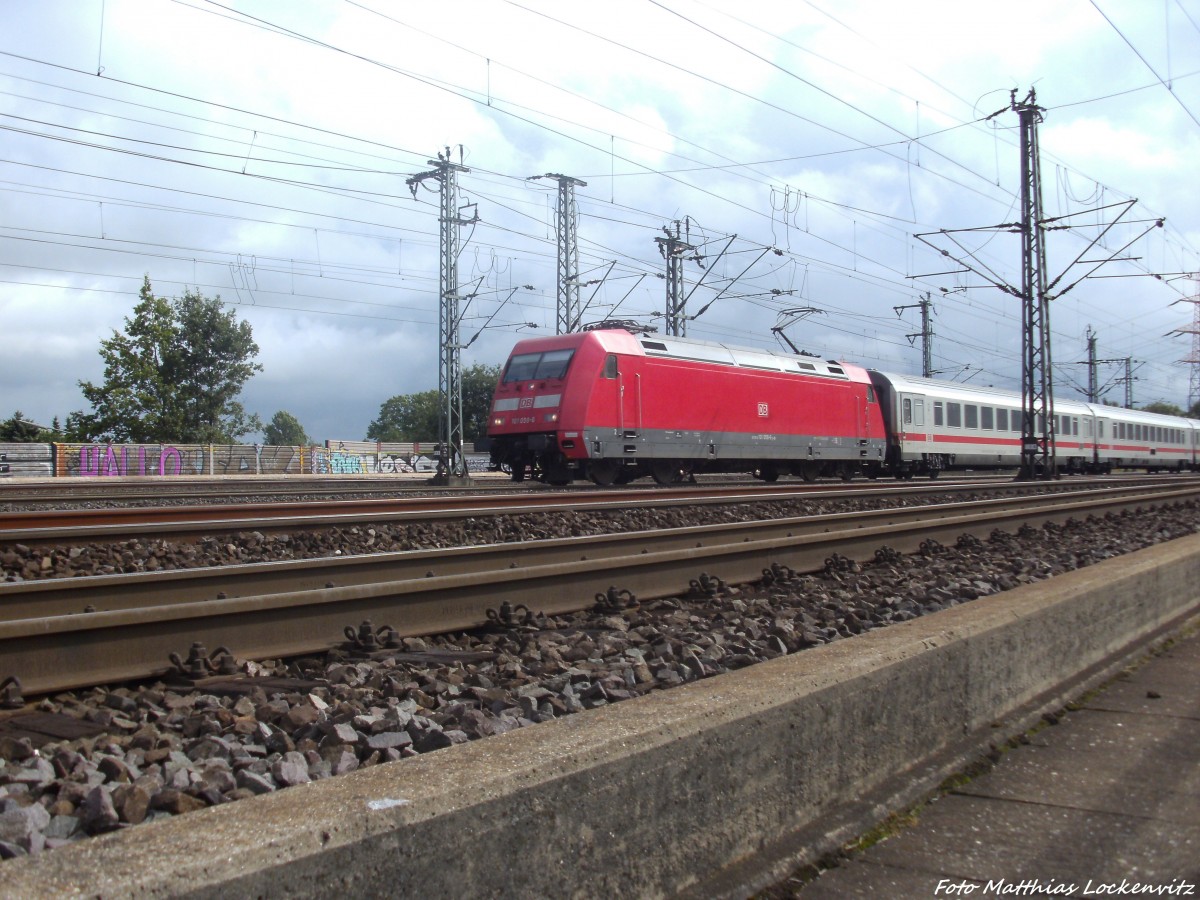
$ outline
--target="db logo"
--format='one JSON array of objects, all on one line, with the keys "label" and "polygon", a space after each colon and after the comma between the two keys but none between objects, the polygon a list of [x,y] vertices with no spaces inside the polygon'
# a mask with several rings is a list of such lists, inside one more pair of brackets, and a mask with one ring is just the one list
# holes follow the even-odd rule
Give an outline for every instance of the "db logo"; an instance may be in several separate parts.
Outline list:
[{"label": "db logo", "polygon": [[758,403],[757,408],[759,417],[768,417],[769,414],[768,405],[767,403]]},{"label": "db logo", "polygon": [[534,403],[534,398],[530,397],[523,397],[520,399],[519,408],[523,409],[532,408]]}]

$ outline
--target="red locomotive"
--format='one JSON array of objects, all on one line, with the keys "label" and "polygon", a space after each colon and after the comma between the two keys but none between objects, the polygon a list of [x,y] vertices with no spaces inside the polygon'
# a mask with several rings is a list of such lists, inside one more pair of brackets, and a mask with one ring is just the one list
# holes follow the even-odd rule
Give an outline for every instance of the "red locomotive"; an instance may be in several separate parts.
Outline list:
[{"label": "red locomotive", "polygon": [[887,445],[882,414],[868,372],[860,367],[808,357],[736,348],[717,343],[635,334],[620,327],[523,340],[516,345],[497,385],[488,432],[493,464],[511,469],[515,481],[531,474],[554,485],[585,477],[600,485],[626,482],[646,474],[663,484],[687,479],[692,472],[753,472],[768,482],[790,472],[811,480],[823,474],[879,474]]}]

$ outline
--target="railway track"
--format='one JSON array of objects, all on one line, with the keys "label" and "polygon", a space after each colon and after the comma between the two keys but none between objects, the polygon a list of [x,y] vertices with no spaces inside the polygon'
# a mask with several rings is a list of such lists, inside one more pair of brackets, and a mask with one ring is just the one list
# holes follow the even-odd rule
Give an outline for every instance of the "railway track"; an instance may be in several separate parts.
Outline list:
[{"label": "railway track", "polygon": [[273,563],[172,572],[0,584],[0,676],[17,675],[27,693],[47,693],[80,686],[163,675],[172,653],[183,657],[195,642],[213,650],[222,645],[238,658],[267,658],[324,651],[367,622],[388,626],[401,636],[480,628],[506,604],[552,615],[588,608],[598,596],[651,598],[679,594],[705,571],[732,583],[755,579],[774,562],[802,571],[818,570],[833,552],[861,561],[883,546],[910,553],[926,540],[952,542],[965,533],[986,537],[991,531],[1197,499],[1200,485],[1193,479],[1183,484],[1160,481],[1152,487],[1115,487],[959,503],[590,537],[286,563]]},{"label": "railway track", "polygon": [[912,484],[707,484],[637,492],[628,489],[530,493],[441,494],[373,499],[195,504],[183,506],[81,508],[0,513],[0,542],[65,543],[165,534],[184,540],[231,530],[273,531],[472,516],[533,514],[569,509],[594,510],[682,506],[704,504],[766,503],[779,500],[845,498],[873,499],[986,490],[1000,494],[1076,491],[1096,486],[1191,484],[1195,478],[1161,479],[1077,480],[1049,483],[1023,483],[985,479]]},{"label": "railway track", "polygon": [[[474,475],[471,486],[432,486],[425,476],[258,476],[145,478],[141,477],[102,479],[61,478],[38,481],[0,481],[0,505],[45,504],[64,509],[87,504],[126,505],[182,500],[192,503],[261,497],[275,499],[324,497],[329,499],[428,494],[459,496],[480,492],[536,495],[550,492],[578,494],[607,490],[585,483],[556,488],[530,481],[515,484],[504,474]],[[972,475],[945,474],[942,483],[963,480],[993,483],[1011,480],[1011,475]],[[739,483],[744,487],[762,484],[747,477],[739,479],[729,476],[699,476],[703,484]],[[628,492],[655,488],[648,482],[624,489]],[[837,489],[836,481],[810,487]],[[684,486],[668,486],[661,490],[678,490]]]},{"label": "railway track", "polygon": [[108,478],[103,479],[57,478],[38,481],[0,481],[0,504],[52,504],[58,508],[86,504],[131,504],[183,500],[193,503],[202,500],[225,500],[250,496],[282,498],[293,497],[343,497],[384,496],[430,492],[453,495],[492,489],[529,492],[545,488],[535,484],[524,486],[513,484],[507,476],[492,473],[474,478],[471,487],[431,486],[429,475],[284,476],[152,477]]}]

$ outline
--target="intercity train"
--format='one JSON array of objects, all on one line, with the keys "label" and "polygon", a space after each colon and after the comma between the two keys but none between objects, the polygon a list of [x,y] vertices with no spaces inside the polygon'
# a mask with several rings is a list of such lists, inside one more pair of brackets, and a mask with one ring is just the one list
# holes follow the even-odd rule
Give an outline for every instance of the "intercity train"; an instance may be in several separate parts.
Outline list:
[{"label": "intercity train", "polygon": [[[532,477],[557,485],[584,478],[605,486],[647,476],[663,484],[687,480],[694,473],[750,473],[767,482],[791,474],[810,481],[822,476],[936,476],[945,469],[1015,469],[1021,462],[1022,403],[1018,393],[874,371],[846,362],[645,333],[623,327],[601,327],[574,333],[522,340],[516,344],[503,370],[494,395],[488,428],[492,465],[511,471],[514,481]],[[1200,452],[1200,421],[1069,400],[1054,401],[1055,466],[1063,473],[1103,473],[1118,468],[1179,471],[1196,469]]]}]

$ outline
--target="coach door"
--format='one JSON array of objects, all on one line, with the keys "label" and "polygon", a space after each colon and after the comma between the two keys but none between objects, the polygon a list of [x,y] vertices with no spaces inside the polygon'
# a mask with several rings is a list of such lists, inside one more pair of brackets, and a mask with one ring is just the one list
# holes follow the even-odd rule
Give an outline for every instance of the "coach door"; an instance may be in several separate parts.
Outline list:
[{"label": "coach door", "polygon": [[900,394],[900,425],[898,429],[904,443],[918,442],[926,445],[931,438],[927,429],[926,400],[923,395],[909,394]]}]

